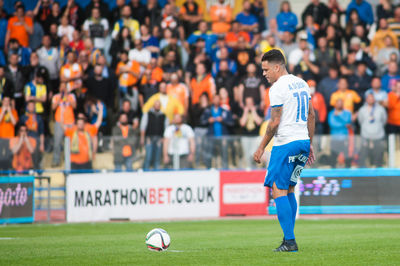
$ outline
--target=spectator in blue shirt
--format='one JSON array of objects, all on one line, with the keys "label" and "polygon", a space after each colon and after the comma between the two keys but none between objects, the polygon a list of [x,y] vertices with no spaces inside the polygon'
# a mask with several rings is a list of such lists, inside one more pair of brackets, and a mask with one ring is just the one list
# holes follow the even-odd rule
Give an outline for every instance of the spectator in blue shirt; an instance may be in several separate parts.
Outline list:
[{"label": "spectator in blue shirt", "polygon": [[257,32],[258,28],[258,21],[257,17],[252,14],[251,13],[251,5],[250,1],[246,0],[243,3],[243,12],[239,13],[236,17],[236,21],[238,21],[241,25],[241,30],[249,32]]},{"label": "spectator in blue shirt", "polygon": [[5,40],[6,32],[7,32],[8,20],[4,17],[0,17],[0,48],[1,50],[4,49]]},{"label": "spectator in blue shirt", "polygon": [[228,48],[224,47],[220,49],[219,56],[218,55],[212,66],[212,73],[213,77],[216,77],[220,69],[220,65],[221,61],[226,61],[228,64],[229,71],[234,74],[235,74],[237,70],[237,65],[235,61],[229,58],[229,52]]},{"label": "spectator in blue shirt", "polygon": [[365,99],[367,95],[371,94],[374,96],[374,100],[381,105],[384,106],[387,104],[388,95],[386,91],[382,90],[381,85],[381,80],[380,78],[376,76],[375,78],[374,76],[371,82],[371,88],[365,92],[365,97],[364,97]]},{"label": "spectator in blue shirt", "polygon": [[0,49],[0,66],[5,66],[6,64],[6,60],[5,55],[3,51],[3,50]]},{"label": "spectator in blue shirt", "polygon": [[282,1],[280,12],[277,16],[276,21],[277,19],[278,29],[281,32],[285,32],[287,31],[293,33],[297,30],[296,29],[298,22],[297,15],[292,12],[291,11],[290,3],[288,1],[284,1],[283,3]]},{"label": "spectator in blue shirt", "polygon": [[331,136],[337,139],[339,138],[344,139],[348,134],[348,128],[351,124],[351,119],[352,117],[351,112],[348,111],[343,109],[343,100],[339,98],[336,102],[335,108],[329,113],[328,120]]},{"label": "spectator in blue shirt", "polygon": [[34,18],[33,13],[32,11],[28,11],[27,14],[27,16],[31,17],[33,22],[34,22],[33,27],[33,32],[29,37],[29,48],[33,51],[34,51],[40,47],[42,43],[42,39],[44,35],[44,31],[42,26],[39,21]]},{"label": "spectator in blue shirt", "polygon": [[343,101],[344,100],[340,99],[336,102],[334,110],[331,111],[328,116],[328,123],[330,128],[331,140],[331,160],[330,162],[332,167],[336,167],[337,163],[341,164],[345,163],[346,167],[350,167],[351,159],[348,155],[348,143],[349,129],[351,129],[352,115],[349,111],[343,109]]},{"label": "spectator in blue shirt", "polygon": [[24,47],[20,45],[17,39],[10,39],[9,43],[8,44],[8,55],[13,54],[18,54],[19,62],[17,63],[21,66],[26,66],[30,64],[30,60],[31,50],[32,49]]},{"label": "spectator in blue shirt", "polygon": [[160,51],[159,44],[159,40],[150,33],[149,28],[146,24],[142,24],[140,27],[141,37],[142,43],[142,47],[150,51],[152,56],[152,57],[157,58]]},{"label": "spectator in blue shirt", "polygon": [[206,109],[203,113],[200,119],[203,126],[208,126],[207,136],[214,137],[209,139],[211,140],[207,142],[207,146],[205,155],[205,163],[208,168],[211,168],[213,155],[221,154],[222,158],[222,168],[228,168],[228,158],[227,139],[221,137],[225,136],[229,134],[229,127],[234,126],[234,121],[231,112],[225,109],[220,106],[221,103],[219,95],[215,95],[213,99],[213,105]]},{"label": "spectator in blue shirt", "polygon": [[388,65],[388,73],[383,76],[382,77],[382,90],[388,92],[390,92],[395,82],[400,79],[400,76],[398,71],[398,67],[397,63],[392,61]]},{"label": "spectator in blue shirt", "polygon": [[205,41],[205,45],[206,53],[209,55],[213,54],[212,53],[212,48],[214,44],[217,40],[217,35],[212,32],[208,30],[208,26],[206,21],[201,21],[199,24],[198,30],[192,33],[187,40],[188,44],[192,45],[192,44],[196,43],[199,38],[203,39]]},{"label": "spectator in blue shirt", "polygon": [[367,1],[363,0],[352,0],[352,1],[348,6],[346,12],[346,19],[348,22],[350,14],[352,10],[356,10],[360,17],[361,21],[369,25],[370,25],[374,22],[374,18],[373,11],[371,6]]}]

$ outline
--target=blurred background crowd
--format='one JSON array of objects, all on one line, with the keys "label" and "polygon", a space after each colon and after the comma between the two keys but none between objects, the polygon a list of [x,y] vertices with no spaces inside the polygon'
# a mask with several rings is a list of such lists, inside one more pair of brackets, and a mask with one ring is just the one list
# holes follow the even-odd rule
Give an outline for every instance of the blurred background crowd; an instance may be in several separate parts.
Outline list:
[{"label": "blurred background crowd", "polygon": [[[156,169],[171,166],[177,159],[181,168],[218,166],[224,168],[239,166],[238,160],[245,160],[245,167],[256,167],[250,159],[258,144],[258,136],[263,135],[269,118],[269,84],[262,75],[260,60],[262,54],[272,49],[279,49],[285,56],[289,71],[307,81],[311,89],[312,103],[317,114],[316,134],[329,136],[329,166],[383,166],[387,134],[400,133],[400,79],[399,64],[400,8],[389,0],[383,0],[373,5],[364,0],[353,0],[346,6],[340,6],[336,0],[323,3],[318,0],[304,1],[303,10],[294,12],[289,1],[279,1],[280,9],[276,16],[268,14],[267,1],[229,0],[179,0],[53,1],[49,0],[29,1],[10,1],[7,6],[0,0],[0,168],[18,170],[61,167],[63,160],[63,149],[69,149],[71,168],[76,169],[91,169],[96,158],[99,165],[109,163],[104,159],[97,159],[101,153],[110,152],[114,169]],[[64,146],[65,137],[69,138],[68,147]],[[216,165],[215,156],[221,157]]]}]

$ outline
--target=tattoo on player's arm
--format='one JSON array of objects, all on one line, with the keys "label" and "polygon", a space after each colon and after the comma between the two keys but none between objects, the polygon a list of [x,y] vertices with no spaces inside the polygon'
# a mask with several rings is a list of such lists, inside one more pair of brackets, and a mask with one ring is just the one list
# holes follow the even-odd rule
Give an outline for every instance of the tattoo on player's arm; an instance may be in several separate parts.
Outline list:
[{"label": "tattoo on player's arm", "polygon": [[276,132],[279,126],[281,117],[282,115],[282,107],[273,107],[271,111],[271,118],[267,128],[267,134],[271,136],[275,135]]},{"label": "tattoo on player's arm", "polygon": [[312,105],[311,101],[310,100],[309,107],[309,112],[307,122],[307,126],[309,134],[310,140],[311,144],[313,139],[315,128],[315,112]]}]

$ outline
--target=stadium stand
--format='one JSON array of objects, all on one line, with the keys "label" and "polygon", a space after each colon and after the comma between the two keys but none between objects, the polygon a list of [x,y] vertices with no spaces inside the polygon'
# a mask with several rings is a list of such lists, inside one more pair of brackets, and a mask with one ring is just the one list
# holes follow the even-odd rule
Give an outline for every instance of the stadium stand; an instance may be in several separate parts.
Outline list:
[{"label": "stadium stand", "polygon": [[[375,5],[364,0],[350,1],[346,9],[333,0],[326,4],[315,0],[302,3],[302,13],[293,9],[291,2],[282,1],[280,10],[268,10],[266,2],[242,0],[133,1],[58,1],[41,0],[33,1],[1,1],[0,12],[0,147],[3,154],[0,165],[2,170],[59,170],[71,168],[63,162],[72,162],[72,169],[121,169],[123,164],[127,170],[164,168],[161,141],[163,135],[160,131],[168,128],[175,114],[183,115],[184,124],[194,130],[195,150],[189,167],[198,168],[260,168],[251,159],[251,149],[259,139],[259,129],[269,118],[268,82],[261,74],[260,56],[271,49],[278,49],[285,55],[290,72],[307,80],[312,90],[312,103],[317,113],[317,133],[315,149],[319,158],[315,167],[335,167],[388,166],[387,133],[400,133],[399,110],[400,84],[398,38],[398,24],[400,8],[384,4]],[[19,150],[14,148],[24,124],[35,145],[30,146],[26,140]],[[183,138],[182,132],[177,129],[173,134],[168,131],[168,138]],[[371,155],[374,149],[367,145],[376,146],[381,154],[380,158]],[[30,163],[15,163],[17,158],[22,159],[25,155]],[[178,153],[182,147],[169,147],[168,156],[174,148]],[[65,135],[70,137],[69,144],[63,143]],[[63,160],[63,148],[69,158]],[[77,127],[78,120],[87,124]],[[159,109],[165,117],[158,114]]]}]

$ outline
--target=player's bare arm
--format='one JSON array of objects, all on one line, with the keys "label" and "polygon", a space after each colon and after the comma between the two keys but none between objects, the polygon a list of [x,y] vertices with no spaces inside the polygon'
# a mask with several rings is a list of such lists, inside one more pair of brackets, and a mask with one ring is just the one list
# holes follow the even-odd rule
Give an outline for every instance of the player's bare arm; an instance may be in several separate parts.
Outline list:
[{"label": "player's bare arm", "polygon": [[310,165],[315,162],[315,157],[313,149],[312,142],[314,134],[315,128],[315,112],[312,105],[311,101],[309,101],[309,106],[307,124],[310,141],[310,152],[307,164]]},{"label": "player's bare arm", "polygon": [[261,162],[261,158],[264,152],[265,148],[269,143],[277,131],[280,123],[280,121],[282,114],[282,106],[278,106],[280,107],[273,107],[271,111],[271,118],[266,130],[266,132],[258,148],[255,153],[254,152],[253,158],[255,162],[259,163]]}]

